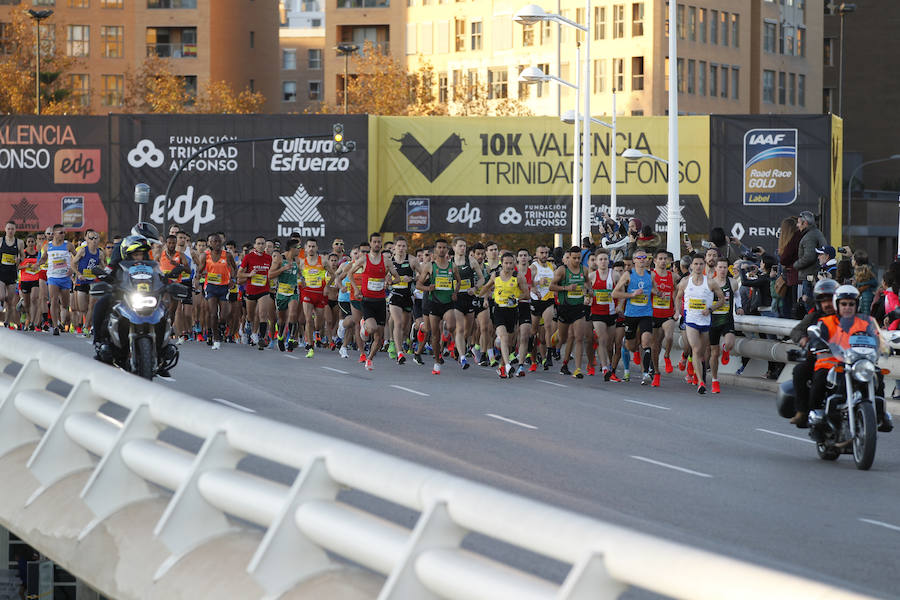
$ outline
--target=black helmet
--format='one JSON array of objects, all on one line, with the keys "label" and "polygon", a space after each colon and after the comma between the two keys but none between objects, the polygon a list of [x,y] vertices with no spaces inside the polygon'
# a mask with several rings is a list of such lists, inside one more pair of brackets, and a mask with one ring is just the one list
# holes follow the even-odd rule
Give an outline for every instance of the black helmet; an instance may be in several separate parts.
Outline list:
[{"label": "black helmet", "polygon": [[131,235],[145,238],[148,243],[153,244],[160,244],[160,235],[158,229],[152,223],[146,222],[138,222],[131,230]]},{"label": "black helmet", "polygon": [[814,297],[816,302],[833,297],[838,288],[838,285],[836,281],[831,279],[824,279],[817,282],[814,288]]},{"label": "black helmet", "polygon": [[151,247],[147,239],[141,236],[133,235],[127,237],[121,242],[120,249],[120,253],[122,260],[131,260],[134,253],[139,252],[149,253]]}]

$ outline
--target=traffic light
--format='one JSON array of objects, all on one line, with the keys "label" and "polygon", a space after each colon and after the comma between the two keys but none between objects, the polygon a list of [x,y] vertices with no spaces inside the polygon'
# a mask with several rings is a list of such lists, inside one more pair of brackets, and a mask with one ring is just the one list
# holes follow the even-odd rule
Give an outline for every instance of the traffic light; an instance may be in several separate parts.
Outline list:
[{"label": "traffic light", "polygon": [[335,123],[333,126],[333,139],[336,144],[340,144],[343,140],[344,136],[343,137],[344,129],[343,124]]},{"label": "traffic light", "polygon": [[347,153],[356,150],[356,142],[352,141],[344,141],[344,126],[340,123],[336,123],[332,125],[332,130],[334,145],[334,152],[340,154]]}]

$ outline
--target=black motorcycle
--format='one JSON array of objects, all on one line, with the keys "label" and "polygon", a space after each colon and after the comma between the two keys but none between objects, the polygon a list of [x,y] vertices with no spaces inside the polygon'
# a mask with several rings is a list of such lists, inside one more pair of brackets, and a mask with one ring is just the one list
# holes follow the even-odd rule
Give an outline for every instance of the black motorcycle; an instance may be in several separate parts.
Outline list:
[{"label": "black motorcycle", "polygon": [[101,282],[92,284],[90,294],[94,296],[113,294],[113,303],[107,323],[111,350],[114,364],[143,378],[151,379],[160,371],[173,369],[177,364],[179,356],[177,347],[169,342],[172,333],[171,324],[167,316],[167,303],[169,298],[179,300],[188,298],[189,288],[177,283],[166,283],[155,261],[143,260],[139,261],[123,261],[119,263],[113,283]]}]

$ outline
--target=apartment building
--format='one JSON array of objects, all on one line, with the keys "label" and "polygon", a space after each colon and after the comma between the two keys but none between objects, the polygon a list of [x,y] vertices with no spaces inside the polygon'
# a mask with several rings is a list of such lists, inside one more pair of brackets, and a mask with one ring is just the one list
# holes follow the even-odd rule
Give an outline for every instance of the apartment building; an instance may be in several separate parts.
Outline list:
[{"label": "apartment building", "polygon": [[[585,35],[573,28],[548,22],[522,26],[512,18],[529,0],[490,2],[479,0],[406,0],[405,4],[390,6],[390,0],[335,0],[326,6],[326,49],[343,42],[374,42],[379,50],[406,59],[411,70],[430,62],[436,74],[436,93],[439,99],[450,101],[454,90],[473,84],[486,84],[489,97],[522,99],[536,115],[545,115],[575,107],[573,90],[553,84],[527,86],[518,82],[519,71],[533,65],[574,84],[580,71],[575,42]],[[675,33],[678,37],[679,111],[685,114],[726,113],[818,113],[821,106],[822,13],[806,10],[807,0],[697,0],[678,3]],[[595,0],[590,3],[591,29],[590,85],[594,114],[610,114],[614,91],[617,95],[618,115],[663,115],[668,108],[668,3],[664,0],[623,1]],[[325,71],[336,87],[325,91],[326,101],[337,101],[343,76],[343,60],[333,51],[325,51]],[[585,25],[587,5],[576,0],[560,0],[543,8]]]},{"label": "apartment building", "polygon": [[323,56],[325,45],[325,36],[323,0],[281,0],[280,4],[281,26],[279,30],[279,37],[281,57],[280,68],[280,82],[281,90],[279,112],[294,113],[301,113],[320,104],[324,100]]},{"label": "apartment building", "polygon": [[58,25],[67,53],[82,59],[81,71],[70,75],[73,92],[95,113],[120,112],[125,91],[125,73],[136,70],[145,56],[154,55],[170,58],[174,72],[185,78],[190,89],[201,89],[210,80],[224,80],[237,90],[249,87],[266,95],[265,112],[277,112],[280,108],[280,84],[277,71],[271,67],[279,63],[278,33],[279,18],[276,0],[40,0],[28,1],[5,0],[0,3],[0,23],[10,21],[11,12],[34,7],[53,10],[53,15],[43,23]]}]

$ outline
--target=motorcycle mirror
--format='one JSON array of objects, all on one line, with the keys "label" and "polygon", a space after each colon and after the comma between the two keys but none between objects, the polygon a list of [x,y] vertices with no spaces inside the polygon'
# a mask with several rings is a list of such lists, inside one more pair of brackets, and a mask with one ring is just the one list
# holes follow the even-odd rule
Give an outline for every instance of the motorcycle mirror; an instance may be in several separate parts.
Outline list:
[{"label": "motorcycle mirror", "polygon": [[817,325],[810,325],[807,329],[807,335],[810,339],[814,338],[820,340],[821,340],[821,336]]},{"label": "motorcycle mirror", "polygon": [[107,294],[112,291],[112,287],[109,283],[105,282],[98,282],[91,285],[89,293],[90,296],[102,296]]},{"label": "motorcycle mirror", "polygon": [[141,205],[149,204],[150,196],[150,185],[143,183],[139,183],[135,185],[134,198],[134,203]]}]

